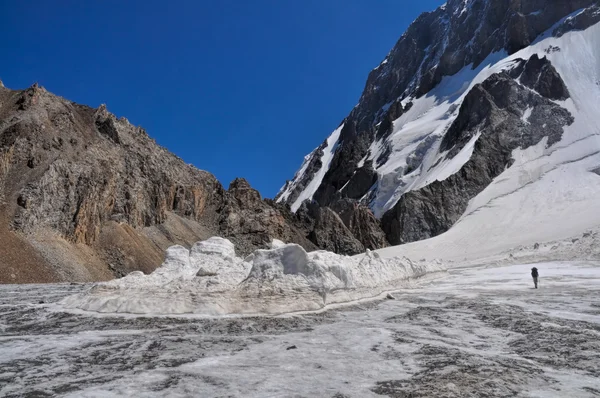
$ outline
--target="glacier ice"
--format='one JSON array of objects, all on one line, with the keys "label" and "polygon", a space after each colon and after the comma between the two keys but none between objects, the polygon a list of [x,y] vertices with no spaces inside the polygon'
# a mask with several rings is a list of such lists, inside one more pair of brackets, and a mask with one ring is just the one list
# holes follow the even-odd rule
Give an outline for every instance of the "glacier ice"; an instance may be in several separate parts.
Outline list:
[{"label": "glacier ice", "polygon": [[131,273],[123,278],[95,284],[87,291],[64,299],[61,303],[62,307],[104,313],[229,315],[236,314],[278,314],[291,312],[320,310],[331,304],[337,304],[375,297],[396,288],[405,287],[413,280],[426,274],[446,270],[440,262],[415,262],[403,257],[381,258],[378,253],[368,251],[364,254],[350,257],[324,251],[307,253],[301,246],[274,240],[270,249],[258,250],[243,259],[236,256],[234,245],[228,240],[217,236],[196,244],[189,250],[179,245],[168,248],[164,263],[151,274],[145,275],[139,271]]}]

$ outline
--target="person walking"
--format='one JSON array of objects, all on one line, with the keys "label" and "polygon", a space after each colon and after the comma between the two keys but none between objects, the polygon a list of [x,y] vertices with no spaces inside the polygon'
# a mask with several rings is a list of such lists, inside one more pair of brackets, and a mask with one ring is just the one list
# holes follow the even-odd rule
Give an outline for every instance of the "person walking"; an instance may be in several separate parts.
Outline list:
[{"label": "person walking", "polygon": [[536,290],[538,287],[538,277],[539,279],[538,269],[535,267],[534,266],[531,270],[531,275],[533,279],[535,288]]}]

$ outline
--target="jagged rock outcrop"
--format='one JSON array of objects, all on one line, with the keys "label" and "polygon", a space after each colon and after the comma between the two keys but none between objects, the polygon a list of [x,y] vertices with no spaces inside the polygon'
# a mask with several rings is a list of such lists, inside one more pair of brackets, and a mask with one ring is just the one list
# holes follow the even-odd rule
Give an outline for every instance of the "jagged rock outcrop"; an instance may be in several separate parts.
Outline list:
[{"label": "jagged rock outcrop", "polygon": [[239,178],[231,182],[223,209],[221,211],[219,221],[219,230],[221,235],[226,237],[235,243],[241,254],[248,254],[258,247],[266,247],[275,237],[285,242],[292,242],[300,244],[309,251],[324,247],[316,245],[307,238],[308,231],[302,228],[303,224],[299,223],[295,217],[286,217],[281,210],[273,206],[267,201],[263,201],[258,191],[252,188],[246,180]]},{"label": "jagged rock outcrop", "polygon": [[365,251],[363,244],[355,238],[350,230],[346,226],[338,214],[328,207],[316,209],[316,219],[314,228],[309,235],[309,239],[317,245],[326,250],[338,253],[351,254],[357,254]]},{"label": "jagged rock outcrop", "polygon": [[341,199],[332,204],[332,208],[339,216],[345,225],[356,239],[361,242],[364,247],[371,250],[387,247],[389,244],[379,222],[370,209],[366,206],[361,204],[356,201],[347,199]]},{"label": "jagged rock outcrop", "polygon": [[519,78],[519,82],[529,88],[537,92],[541,95],[549,99],[559,101],[563,101],[570,97],[567,87],[564,82],[556,70],[551,64],[549,60],[545,57],[541,58],[535,53],[527,62],[521,61],[519,65],[511,72],[512,78]]}]

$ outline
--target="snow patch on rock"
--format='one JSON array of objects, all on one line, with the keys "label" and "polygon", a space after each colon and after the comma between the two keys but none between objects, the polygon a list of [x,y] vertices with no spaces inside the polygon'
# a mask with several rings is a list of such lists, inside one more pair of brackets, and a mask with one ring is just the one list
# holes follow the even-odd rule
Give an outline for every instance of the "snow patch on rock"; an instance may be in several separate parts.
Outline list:
[{"label": "snow patch on rock", "polygon": [[[298,197],[291,206],[292,212],[296,212],[303,202],[312,198],[320,185],[325,175],[329,168],[335,154],[340,135],[344,125],[342,124],[328,137],[326,146],[323,151],[323,154],[321,158],[321,166],[318,172],[313,177],[310,182],[306,187],[299,195]],[[286,199],[295,187],[295,185],[290,185],[286,191],[281,196],[278,200],[278,202]],[[298,181],[301,177],[295,177],[294,181]]]}]

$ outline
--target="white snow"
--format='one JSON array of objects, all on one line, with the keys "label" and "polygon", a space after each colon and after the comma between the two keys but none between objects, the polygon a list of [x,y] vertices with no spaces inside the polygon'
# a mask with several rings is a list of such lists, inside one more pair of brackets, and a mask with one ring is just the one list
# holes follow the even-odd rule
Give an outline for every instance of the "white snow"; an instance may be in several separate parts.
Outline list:
[{"label": "white snow", "polygon": [[285,245],[285,243],[277,239],[273,239],[271,243],[270,244],[270,248],[272,249],[276,249],[281,247]]},{"label": "white snow", "polygon": [[526,15],[529,16],[536,16],[541,14],[542,12],[542,10],[539,10],[532,12]]},{"label": "white snow", "polygon": [[[375,197],[371,205],[374,214],[379,217],[396,204],[400,197],[406,192],[420,188],[436,180],[441,180],[458,171],[469,158],[472,152],[474,141],[455,159],[445,160],[445,153],[439,154],[439,147],[441,139],[457,116],[463,100],[474,85],[482,82],[494,73],[513,66],[515,62],[506,59],[506,53],[493,53],[473,71],[472,64],[465,67],[455,75],[443,78],[441,83],[428,94],[418,99],[412,99],[413,104],[411,108],[395,121],[393,131],[387,141],[392,148],[392,152],[386,162],[377,169],[379,180]],[[422,167],[404,175],[410,157],[415,155],[419,151],[423,158]],[[375,141],[370,149],[370,159],[377,160],[385,147],[383,141]],[[424,148],[418,147],[425,144]]]},{"label": "white snow", "polygon": [[528,107],[524,112],[522,117],[521,119],[524,123],[529,124],[530,124],[529,119],[532,113],[533,109],[532,107]]},{"label": "white snow", "polygon": [[472,6],[472,1],[470,0],[463,0],[462,3],[461,8],[457,8],[454,12],[455,16],[457,13],[459,17],[463,15],[465,13],[469,11]]},{"label": "white snow", "polygon": [[426,179],[418,185],[415,189],[423,187],[437,180],[442,181],[459,171],[462,167],[471,157],[474,150],[475,144],[481,135],[481,131],[478,131],[469,141],[459,153],[449,160],[441,163],[433,169],[434,172],[428,173]]},{"label": "white snow", "polygon": [[[325,175],[328,170],[336,150],[339,137],[344,125],[342,124],[332,133],[328,139],[321,158],[321,167],[318,172],[315,173],[310,182],[291,205],[291,209],[294,213],[306,199],[312,199],[312,198],[322,181]],[[314,154],[314,152],[306,157],[301,169],[294,178],[293,182],[287,188],[282,195],[278,199],[278,203],[288,198],[291,193],[304,174],[311,158]]]},{"label": "white snow", "polygon": [[149,276],[136,271],[123,278],[95,285],[87,292],[64,299],[62,305],[67,308],[106,313],[161,314],[178,314],[191,313],[205,315],[248,314],[272,314],[302,311],[320,310],[329,305],[349,302],[375,297],[389,290],[404,286],[413,279],[446,269],[438,262],[417,263],[405,258],[382,259],[377,253],[368,252],[360,256],[348,257],[325,251],[307,252],[298,245],[274,241],[269,250],[258,250],[244,259],[235,256],[233,244],[226,239],[215,237],[203,242],[196,243],[190,251],[180,246],[168,248],[166,262]]}]

